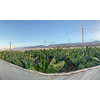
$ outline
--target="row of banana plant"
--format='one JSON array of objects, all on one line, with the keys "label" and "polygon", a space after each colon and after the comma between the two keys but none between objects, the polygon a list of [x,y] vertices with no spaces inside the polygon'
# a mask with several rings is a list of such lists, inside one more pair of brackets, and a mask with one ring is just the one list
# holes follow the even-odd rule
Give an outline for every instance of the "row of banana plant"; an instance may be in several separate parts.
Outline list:
[{"label": "row of banana plant", "polygon": [[[89,47],[87,46],[84,50],[84,56],[83,53],[82,49],[72,49],[66,48],[68,49],[63,49],[63,47],[58,47],[53,49],[45,50],[46,49],[42,50],[31,50],[23,52],[16,51],[12,51],[11,54],[11,63],[12,63],[19,66],[24,68],[27,69],[37,71],[44,73],[56,73],[67,72],[76,70],[86,68],[92,67],[100,64],[100,60],[99,62],[100,56],[100,48],[93,47],[95,48]],[[0,52],[0,59],[4,60],[8,62],[10,62],[10,52],[8,51],[4,51]]]}]

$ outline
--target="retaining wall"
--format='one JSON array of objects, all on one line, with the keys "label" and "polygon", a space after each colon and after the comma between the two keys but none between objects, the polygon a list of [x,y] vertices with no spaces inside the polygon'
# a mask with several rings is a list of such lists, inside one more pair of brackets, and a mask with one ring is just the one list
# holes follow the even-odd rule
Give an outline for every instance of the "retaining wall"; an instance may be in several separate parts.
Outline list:
[{"label": "retaining wall", "polygon": [[0,60],[0,80],[99,80],[100,78],[100,66],[96,66],[91,68],[86,68],[82,70],[74,71],[67,73],[62,73],[50,74],[46,74],[35,71],[33,71],[21,68],[22,67],[17,66],[2,60]]}]

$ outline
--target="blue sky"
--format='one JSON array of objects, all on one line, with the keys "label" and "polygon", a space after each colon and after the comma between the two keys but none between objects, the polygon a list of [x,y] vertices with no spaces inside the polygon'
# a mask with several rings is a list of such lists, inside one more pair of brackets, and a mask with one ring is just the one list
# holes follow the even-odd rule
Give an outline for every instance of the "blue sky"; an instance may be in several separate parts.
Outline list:
[{"label": "blue sky", "polygon": [[[27,46],[42,45],[44,44],[44,40],[46,40],[47,44],[53,44],[50,42],[63,43],[68,43],[68,40],[69,38],[71,43],[76,42],[81,42],[82,40],[82,28],[84,28],[84,35],[85,41],[90,41],[90,39],[95,40],[100,40],[100,35],[99,37],[100,29],[100,21],[98,20],[0,20],[0,48],[2,48],[6,46],[8,44],[9,47],[9,42],[12,42],[12,46],[16,45],[15,46],[17,47],[22,46]],[[94,30],[97,29],[99,30]],[[68,35],[69,34],[71,35]]]}]

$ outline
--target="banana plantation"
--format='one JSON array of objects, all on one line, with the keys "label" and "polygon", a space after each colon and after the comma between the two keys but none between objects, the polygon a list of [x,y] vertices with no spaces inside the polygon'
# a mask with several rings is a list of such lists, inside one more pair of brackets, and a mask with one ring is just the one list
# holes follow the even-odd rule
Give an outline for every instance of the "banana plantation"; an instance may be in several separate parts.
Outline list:
[{"label": "banana plantation", "polygon": [[[37,71],[44,73],[57,73],[68,72],[77,70],[86,68],[93,67],[97,65],[100,65],[100,48],[94,47],[95,48],[91,47],[90,47],[86,46],[88,47],[84,48],[84,54],[83,56],[83,52],[82,48],[74,49],[63,49],[63,46],[62,48],[58,47],[53,49],[45,50],[46,49],[42,50],[31,50],[23,52],[15,51],[11,51],[11,63],[19,66],[26,69]],[[8,51],[4,51],[0,52],[0,59],[4,60],[5,61],[10,62],[10,52]]]}]

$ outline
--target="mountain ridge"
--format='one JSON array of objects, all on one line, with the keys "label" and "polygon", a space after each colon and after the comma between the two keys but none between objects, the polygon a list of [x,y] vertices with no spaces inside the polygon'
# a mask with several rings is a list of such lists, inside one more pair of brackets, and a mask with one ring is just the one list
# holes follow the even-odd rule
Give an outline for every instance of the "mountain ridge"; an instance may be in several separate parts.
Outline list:
[{"label": "mountain ridge", "polygon": [[[66,45],[67,46],[73,46],[71,47],[78,46],[82,46],[83,44],[81,43],[69,43],[71,44],[67,43],[62,43],[60,44],[53,44],[46,46],[43,45],[31,46],[17,47],[17,49],[22,49],[35,48],[46,48],[44,47],[49,48],[51,48],[57,46],[61,46],[61,47]],[[84,42],[84,45],[85,46],[89,46],[93,45],[94,46],[98,46],[100,42],[99,40],[94,40],[96,41],[92,41],[92,43],[90,42]]]}]

